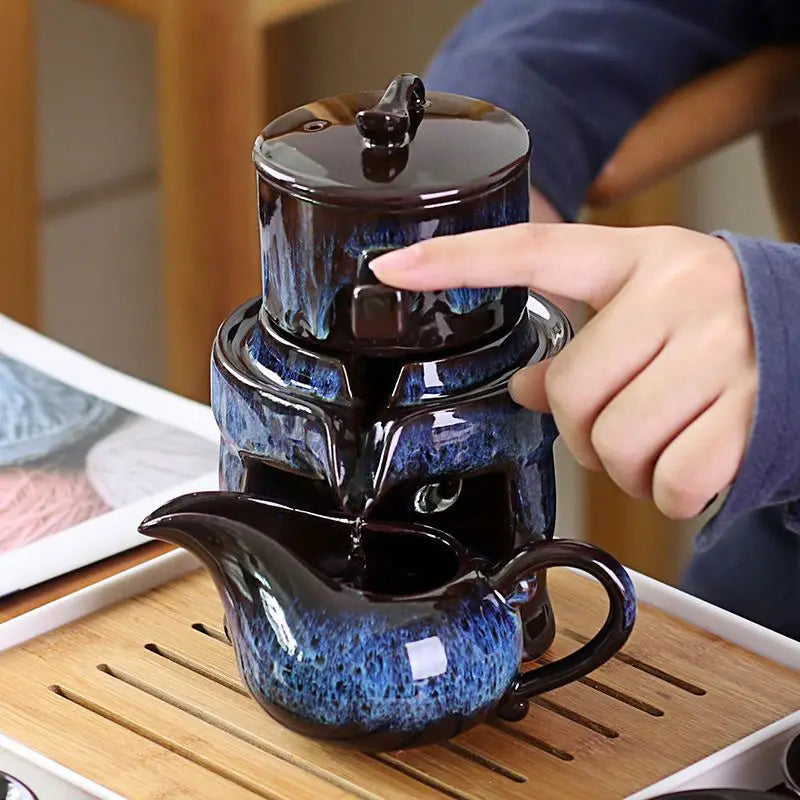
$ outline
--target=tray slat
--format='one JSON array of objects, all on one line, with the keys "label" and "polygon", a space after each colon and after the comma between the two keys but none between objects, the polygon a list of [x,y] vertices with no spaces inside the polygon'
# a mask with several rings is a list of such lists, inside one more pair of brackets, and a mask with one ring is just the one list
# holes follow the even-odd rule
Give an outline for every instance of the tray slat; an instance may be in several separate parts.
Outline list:
[{"label": "tray slat", "polygon": [[[206,574],[199,571],[0,655],[0,730],[132,800],[183,798],[385,800],[484,800],[488,798],[619,798],[639,790],[800,707],[800,686],[795,673],[643,604],[633,636],[623,653],[585,679],[535,700],[525,721],[480,726],[439,747],[373,756],[344,751],[308,740],[279,726],[243,690],[230,646],[222,639],[220,603]],[[606,600],[597,584],[567,571],[551,570],[550,583],[560,630],[547,661],[575,649],[603,620]]]}]

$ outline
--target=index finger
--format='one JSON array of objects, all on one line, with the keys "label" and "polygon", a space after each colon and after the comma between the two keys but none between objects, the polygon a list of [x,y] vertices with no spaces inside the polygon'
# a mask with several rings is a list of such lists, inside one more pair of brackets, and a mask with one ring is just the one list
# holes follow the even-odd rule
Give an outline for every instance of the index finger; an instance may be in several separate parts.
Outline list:
[{"label": "index finger", "polygon": [[632,272],[638,260],[636,228],[629,229],[583,224],[550,224],[523,223],[514,225],[434,238],[382,255],[369,263],[381,282],[401,289],[430,291],[465,287],[482,288],[521,286],[587,303],[597,310],[617,294]]}]

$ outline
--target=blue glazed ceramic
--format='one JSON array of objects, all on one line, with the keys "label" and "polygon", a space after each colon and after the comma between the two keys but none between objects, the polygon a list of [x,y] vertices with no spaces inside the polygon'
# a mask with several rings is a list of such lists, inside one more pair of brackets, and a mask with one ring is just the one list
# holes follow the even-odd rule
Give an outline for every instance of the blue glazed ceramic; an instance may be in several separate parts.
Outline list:
[{"label": "blue glazed ceramic", "polygon": [[373,254],[433,237],[528,221],[530,136],[518,118],[491,104],[453,94],[427,93],[418,77],[402,74],[384,92],[364,92],[319,100],[288,112],[269,124],[257,139],[253,153],[257,173],[264,313],[274,327],[318,349],[383,356],[458,348],[513,327],[525,305],[525,290],[519,287],[457,289],[419,294],[401,292],[379,285],[367,266]]},{"label": "blue glazed ceramic", "polygon": [[[257,300],[240,308],[221,326],[212,358],[212,405],[221,434],[220,485],[223,490],[246,492],[322,512],[344,511],[376,521],[403,521],[437,526],[495,563],[532,538],[551,538],[555,522],[555,481],[552,448],[557,432],[551,416],[532,412],[514,403],[507,392],[508,379],[518,367],[556,354],[569,338],[569,323],[558,310],[544,301],[534,300],[509,333],[470,351],[402,361],[388,383],[380,407],[365,409],[363,384],[371,378],[361,359],[351,360],[289,344],[265,319]],[[543,575],[524,610],[527,656],[538,657],[552,642],[553,624]],[[418,495],[455,482],[459,492],[455,502],[447,508],[434,508],[417,502]]]},{"label": "blue glazed ceramic", "polygon": [[[220,431],[220,492],[184,496],[159,509],[141,524],[143,533],[180,544],[200,556],[216,580],[242,678],[253,696],[282,723],[309,735],[368,750],[407,748],[448,738],[494,714],[514,720],[526,714],[528,698],[580,677],[611,657],[625,642],[635,619],[635,596],[627,574],[613,558],[585,543],[554,540],[555,488],[552,446],[557,433],[552,417],[525,410],[512,401],[506,387],[515,370],[558,354],[571,337],[569,321],[555,306],[519,287],[403,292],[380,284],[368,266],[375,254],[431,237],[528,221],[530,137],[518,119],[491,104],[461,96],[427,93],[417,77],[401,74],[385,91],[339,96],[297,108],[267,126],[255,143],[263,296],[245,303],[224,320],[214,343],[211,367],[212,405]],[[541,655],[553,641],[554,621],[545,585],[548,566],[580,567],[600,580],[610,596],[609,618],[593,640],[571,656],[522,675],[519,661]]]},{"label": "blue glazed ceramic", "polygon": [[[403,749],[448,739],[494,714],[513,721],[525,715],[530,697],[555,688],[590,672],[614,654],[627,640],[635,618],[635,593],[627,573],[613,558],[588,543],[557,540],[529,542],[504,563],[497,567],[475,557],[449,534],[427,526],[372,523],[341,515],[323,515],[238,493],[208,492],[177,497],[143,521],[141,532],[181,545],[199,556],[213,575],[225,609],[227,633],[234,647],[241,676],[253,697],[283,724],[307,735],[367,751]],[[523,624],[518,610],[535,592],[536,577],[544,568],[573,565],[599,579],[609,595],[609,615],[598,635],[574,654],[523,675],[518,669],[523,653]]]},{"label": "blue glazed ceramic", "polygon": [[[531,299],[524,287],[462,289],[421,293],[400,292],[378,284],[368,265],[375,253],[437,236],[528,221],[530,136],[518,119],[491,104],[460,96],[426,92],[418,78],[403,74],[384,92],[367,92],[330,98],[290,111],[266,127],[255,143],[263,295],[234,310],[218,331],[211,360],[212,405],[220,431],[220,485],[223,490],[245,492],[323,513],[344,512],[374,522],[403,522],[437,526],[489,563],[498,564],[525,542],[552,537],[555,521],[555,482],[552,453],[556,430],[552,418],[518,407],[507,394],[508,378],[521,367],[555,355],[571,337],[570,324],[560,311],[542,299]],[[552,642],[554,627],[543,574],[524,608],[526,654],[538,657]]]}]

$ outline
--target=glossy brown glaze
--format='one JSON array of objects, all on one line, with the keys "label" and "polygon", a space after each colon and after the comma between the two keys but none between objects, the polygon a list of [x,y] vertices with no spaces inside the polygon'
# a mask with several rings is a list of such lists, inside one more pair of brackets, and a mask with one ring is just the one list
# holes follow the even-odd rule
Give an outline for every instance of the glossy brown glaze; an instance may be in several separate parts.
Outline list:
[{"label": "glossy brown glaze", "polygon": [[[338,356],[298,345],[280,337],[260,313],[257,299],[234,312],[219,330],[212,365],[212,398],[221,437],[220,486],[324,513],[344,512],[382,522],[435,524],[492,563],[497,563],[531,538],[552,537],[555,508],[552,444],[556,432],[551,417],[526,410],[509,399],[506,387],[509,376],[526,362],[544,359],[559,351],[569,336],[569,322],[550,305],[521,319],[511,332],[482,347],[433,359],[380,359],[349,353]],[[535,658],[547,649],[555,632],[543,574],[523,610],[526,653]],[[455,479],[462,485],[458,492],[451,488]]]},{"label": "glossy brown glaze", "polygon": [[379,284],[367,264],[377,254],[435,237],[523,222],[529,220],[529,135],[519,119],[491,104],[456,95],[429,94],[418,76],[403,73],[382,92],[367,92],[330,98],[292,110],[268,125],[254,145],[253,156],[257,172],[265,312],[274,326],[299,342],[334,352],[356,352],[381,358],[473,346],[513,326],[523,311],[525,288],[462,288],[422,293],[400,291]]},{"label": "glossy brown glaze", "polygon": [[[254,158],[258,172],[271,184],[293,195],[333,205],[353,205],[363,208],[377,205],[392,210],[429,208],[491,191],[527,168],[531,144],[527,129],[515,116],[489,103],[453,94],[428,93],[423,113],[407,146],[397,148],[394,163],[389,153],[367,146],[357,123],[358,115],[377,107],[389,90],[361,92],[323,99],[292,110],[268,124],[255,143]],[[387,171],[405,161],[401,169],[380,174],[381,155],[386,158]],[[370,151],[365,168],[364,151]]]},{"label": "glossy brown glaze", "polygon": [[333,352],[360,353],[377,357],[406,357],[425,352],[452,351],[476,345],[510,329],[520,319],[528,294],[523,286],[500,289],[458,289],[422,293],[399,291],[379,284],[368,264],[379,253],[434,237],[523,222],[529,219],[528,171],[524,170],[489,193],[440,207],[393,213],[379,206],[366,205],[362,208],[314,203],[284,191],[259,175],[258,184],[259,220],[263,253],[264,311],[274,326],[299,344]]}]

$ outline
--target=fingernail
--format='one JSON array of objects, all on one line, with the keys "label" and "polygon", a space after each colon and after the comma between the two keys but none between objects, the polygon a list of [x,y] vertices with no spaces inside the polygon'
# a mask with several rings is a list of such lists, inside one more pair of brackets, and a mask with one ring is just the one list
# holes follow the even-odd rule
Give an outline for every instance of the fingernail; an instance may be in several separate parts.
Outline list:
[{"label": "fingernail", "polygon": [[367,266],[380,277],[380,275],[408,269],[416,261],[417,250],[412,246],[389,251],[371,260]]}]

